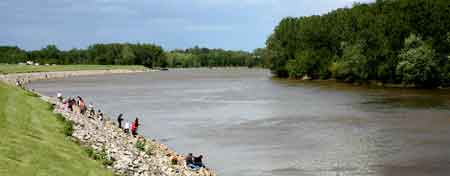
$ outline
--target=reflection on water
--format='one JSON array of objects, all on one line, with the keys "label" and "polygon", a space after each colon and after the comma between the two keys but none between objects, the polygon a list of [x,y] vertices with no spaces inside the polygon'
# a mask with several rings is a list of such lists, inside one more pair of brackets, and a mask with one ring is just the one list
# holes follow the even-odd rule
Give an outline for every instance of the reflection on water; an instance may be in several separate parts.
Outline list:
[{"label": "reflection on water", "polygon": [[373,99],[366,102],[364,103],[367,104],[376,104],[374,105],[380,104],[395,108],[401,107],[412,108],[440,108],[445,109],[449,106],[448,102],[444,99],[436,99],[432,97],[428,97],[420,95],[416,96],[405,96],[387,97],[383,97],[373,98]]},{"label": "reflection on water", "polygon": [[60,89],[67,95],[81,95],[92,101],[114,116],[123,111],[129,121],[136,116],[141,116],[143,127],[140,132],[165,143],[181,153],[195,152],[206,155],[207,164],[223,175],[276,175],[283,176],[306,175],[318,176],[339,175],[387,176],[406,175],[448,175],[450,171],[450,90],[440,90],[382,89],[376,88],[358,87],[326,81],[307,82],[270,79],[268,71],[256,69],[197,69],[127,75],[102,76],[71,78],[64,80],[52,80],[32,83],[30,86],[43,93],[52,95]]}]

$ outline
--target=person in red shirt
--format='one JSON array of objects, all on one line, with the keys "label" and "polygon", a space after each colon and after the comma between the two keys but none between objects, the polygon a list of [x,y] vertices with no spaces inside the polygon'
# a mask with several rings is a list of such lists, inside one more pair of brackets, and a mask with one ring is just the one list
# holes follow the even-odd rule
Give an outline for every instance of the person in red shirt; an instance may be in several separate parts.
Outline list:
[{"label": "person in red shirt", "polygon": [[137,131],[139,124],[139,119],[136,117],[135,121],[132,123],[131,128],[132,135],[135,136],[137,135]]}]

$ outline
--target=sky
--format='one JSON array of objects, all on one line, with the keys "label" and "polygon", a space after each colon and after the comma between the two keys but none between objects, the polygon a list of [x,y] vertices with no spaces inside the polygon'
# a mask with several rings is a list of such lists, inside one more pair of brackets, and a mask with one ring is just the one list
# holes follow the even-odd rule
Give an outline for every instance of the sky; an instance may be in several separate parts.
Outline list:
[{"label": "sky", "polygon": [[212,48],[220,48],[232,50],[244,50],[248,51],[265,46],[265,41],[282,18],[289,16],[297,17],[323,14],[337,8],[350,7],[355,2],[370,2],[370,0],[0,0],[0,45],[13,45],[28,50],[39,49],[49,44],[55,44],[61,49],[65,50],[73,48],[85,48],[91,44],[98,43],[126,42],[131,43],[151,43],[160,45],[167,50],[188,48],[196,46]]}]

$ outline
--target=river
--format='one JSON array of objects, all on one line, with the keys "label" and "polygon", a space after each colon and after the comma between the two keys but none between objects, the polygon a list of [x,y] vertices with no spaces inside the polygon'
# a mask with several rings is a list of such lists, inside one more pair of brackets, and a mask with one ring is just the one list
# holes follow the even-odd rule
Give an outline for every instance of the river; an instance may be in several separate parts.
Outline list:
[{"label": "river", "polygon": [[108,75],[81,77],[33,82],[29,86],[41,93],[54,96],[58,90],[65,95],[75,96],[80,95],[108,114],[115,117],[122,112],[128,121],[139,115],[142,123],[140,133],[168,145],[175,150],[184,154],[191,152],[195,155],[204,154],[206,164],[221,175],[228,176],[263,176],[267,175],[284,176],[326,176],[349,175],[367,176],[428,175],[450,175],[450,90],[427,90],[371,88],[327,81],[318,81],[308,82],[271,79],[269,71],[261,69],[187,69],[120,75]]}]

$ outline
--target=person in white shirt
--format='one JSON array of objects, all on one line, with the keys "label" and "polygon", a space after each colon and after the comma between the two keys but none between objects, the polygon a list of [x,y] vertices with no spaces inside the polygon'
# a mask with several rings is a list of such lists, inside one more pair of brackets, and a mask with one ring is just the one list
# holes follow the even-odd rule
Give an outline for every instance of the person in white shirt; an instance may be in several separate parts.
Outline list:
[{"label": "person in white shirt", "polygon": [[125,122],[124,131],[125,133],[129,133],[130,125],[131,124],[127,121]]},{"label": "person in white shirt", "polygon": [[63,93],[59,92],[57,94],[57,98],[61,103],[63,99],[62,94]]}]

